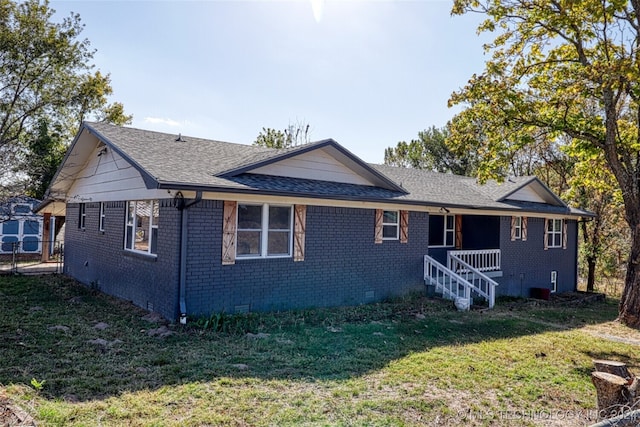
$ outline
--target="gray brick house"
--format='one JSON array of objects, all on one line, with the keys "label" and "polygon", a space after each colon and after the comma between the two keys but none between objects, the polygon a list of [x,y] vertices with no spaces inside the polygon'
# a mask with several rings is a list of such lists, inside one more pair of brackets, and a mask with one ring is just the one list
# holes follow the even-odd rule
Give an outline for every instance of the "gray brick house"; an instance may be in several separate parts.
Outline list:
[{"label": "gray brick house", "polygon": [[227,313],[360,304],[414,291],[425,291],[425,282],[447,297],[487,299],[492,307],[495,295],[529,295],[531,288],[544,288],[558,292],[575,290],[577,279],[577,221],[592,214],[568,206],[534,177],[514,178],[505,182],[480,185],[472,178],[378,165],[367,164],[331,139],[283,150],[186,137],[98,123],[85,123],[72,143],[48,191],[48,198],[40,207],[46,218],[65,212],[66,222],[64,272],[80,281],[173,319],[222,311]]}]

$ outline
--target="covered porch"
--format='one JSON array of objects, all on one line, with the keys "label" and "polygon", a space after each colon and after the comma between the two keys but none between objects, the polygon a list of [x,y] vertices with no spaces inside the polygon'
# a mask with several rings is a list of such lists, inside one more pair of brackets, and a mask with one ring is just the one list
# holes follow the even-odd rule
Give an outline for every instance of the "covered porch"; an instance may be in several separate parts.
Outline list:
[{"label": "covered porch", "polygon": [[474,296],[480,297],[488,302],[490,308],[494,306],[497,283],[493,278],[502,277],[502,255],[500,246],[501,236],[501,217],[486,215],[451,215],[447,213],[442,215],[431,214],[429,218],[429,244],[428,253],[425,257],[424,278],[426,284],[435,286],[436,292],[455,301],[457,307],[463,309],[468,308]]},{"label": "covered porch", "polygon": [[451,257],[457,258],[491,277],[500,277],[502,273],[500,241],[501,235],[500,216],[478,215],[443,215],[429,214],[429,240],[428,255],[440,263],[451,268]]}]

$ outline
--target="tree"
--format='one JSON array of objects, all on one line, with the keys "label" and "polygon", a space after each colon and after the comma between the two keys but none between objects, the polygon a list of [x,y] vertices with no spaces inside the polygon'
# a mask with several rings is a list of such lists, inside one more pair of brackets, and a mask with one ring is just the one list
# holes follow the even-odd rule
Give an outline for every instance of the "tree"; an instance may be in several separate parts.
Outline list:
[{"label": "tree", "polygon": [[[93,115],[97,118],[120,124],[129,123],[132,117],[125,115],[121,103],[108,104],[108,97],[112,92],[109,75],[93,72],[91,61],[94,56],[87,39],[78,39],[83,28],[79,15],[72,14],[57,24],[51,21],[54,11],[50,9],[48,1],[28,0],[21,2],[9,0],[0,0],[0,160],[0,169],[5,173],[13,173],[24,168],[25,159],[33,160],[34,153],[29,153],[30,147],[40,146],[33,139],[42,138],[42,123],[46,123],[48,129],[55,129],[62,140],[70,140],[84,118]],[[12,181],[18,178],[14,175],[9,177]]]},{"label": "tree", "polygon": [[623,214],[623,200],[620,189],[616,184],[615,179],[607,167],[602,156],[592,156],[580,151],[568,151],[574,163],[573,174],[568,179],[569,189],[566,194],[567,199],[587,208],[597,215],[591,221],[584,220],[580,222],[580,234],[582,238],[580,249],[581,263],[586,264],[587,292],[594,292],[597,269],[602,257],[608,265],[615,264],[615,269],[619,268],[620,264],[614,261],[617,257],[615,252],[619,250],[618,244],[627,242],[625,238],[626,228],[620,225],[624,223]]},{"label": "tree", "polygon": [[30,139],[26,159],[24,172],[28,175],[29,179],[27,190],[27,195],[39,199],[43,199],[46,191],[56,171],[64,156],[66,150],[66,146],[59,133],[49,131],[49,126],[46,120],[41,120],[38,126],[38,135],[34,138]]},{"label": "tree", "polygon": [[640,4],[635,1],[586,0],[579,2],[553,0],[547,1],[519,0],[455,0],[452,14],[478,12],[488,16],[478,30],[496,32],[496,38],[485,47],[491,55],[482,74],[473,76],[465,87],[451,96],[450,104],[464,104],[468,107],[452,120],[452,143],[456,150],[477,150],[482,159],[479,169],[480,178],[501,177],[510,154],[538,143],[538,134],[552,141],[562,134],[571,138],[571,148],[585,154],[600,156],[614,178],[623,200],[625,216],[631,235],[631,244],[623,293],[619,308],[619,320],[629,326],[640,327],[640,179],[640,61],[638,57],[640,41]]},{"label": "tree", "polygon": [[263,127],[253,144],[256,145],[271,148],[277,148],[279,149],[292,147],[309,143],[310,141],[310,125],[299,122],[295,124],[289,124],[287,128],[283,131]]},{"label": "tree", "polygon": [[385,148],[384,163],[388,165],[403,167],[409,167],[459,175],[471,176],[475,173],[474,153],[469,152],[459,155],[451,151],[446,143],[449,133],[447,126],[439,129],[434,126],[418,133],[418,139],[413,140],[408,143],[401,141],[394,147]]}]

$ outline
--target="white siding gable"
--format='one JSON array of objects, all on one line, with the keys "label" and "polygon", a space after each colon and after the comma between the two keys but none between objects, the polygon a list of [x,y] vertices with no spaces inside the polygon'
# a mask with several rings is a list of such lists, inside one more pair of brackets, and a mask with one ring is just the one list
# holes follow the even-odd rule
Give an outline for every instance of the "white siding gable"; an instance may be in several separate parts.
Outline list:
[{"label": "white siding gable", "polygon": [[545,203],[545,199],[542,197],[530,187],[528,186],[522,188],[510,195],[507,199],[512,200],[531,202],[541,203]]},{"label": "white siding gable", "polygon": [[251,170],[251,173],[275,176],[318,180],[372,186],[375,184],[357,173],[323,149],[318,149],[289,158],[261,167]]},{"label": "white siding gable", "polygon": [[552,205],[561,206],[562,202],[553,195],[545,186],[534,180],[511,194],[504,199],[509,200],[529,202],[550,204]]},{"label": "white siding gable", "polygon": [[71,202],[76,201],[111,201],[145,199],[160,198],[167,197],[167,190],[147,189],[141,174],[128,162],[113,150],[107,147],[106,152],[98,155],[105,146],[100,144],[94,151],[84,167],[77,175],[67,195],[67,200]]}]

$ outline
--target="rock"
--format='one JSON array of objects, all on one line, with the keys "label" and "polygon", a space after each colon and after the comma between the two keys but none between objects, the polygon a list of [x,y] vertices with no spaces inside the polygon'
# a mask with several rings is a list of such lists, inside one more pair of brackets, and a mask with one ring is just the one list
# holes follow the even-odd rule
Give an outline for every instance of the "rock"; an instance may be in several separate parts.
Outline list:
[{"label": "rock", "polygon": [[100,322],[95,325],[94,324],[94,328],[100,330],[104,330],[108,328],[110,326],[106,323],[104,322]]},{"label": "rock", "polygon": [[280,344],[288,344],[286,345],[294,344],[294,342],[292,340],[279,338],[279,339],[275,340]]},{"label": "rock", "polygon": [[62,325],[56,325],[48,328],[49,331],[61,331],[65,333],[66,333],[70,332],[70,328],[66,326]]},{"label": "rock", "polygon": [[425,315],[421,313],[418,313],[415,315],[416,319],[423,320],[427,317]]},{"label": "rock", "polygon": [[337,333],[342,332],[342,328],[337,328],[332,326],[328,326],[330,327],[327,327],[327,331],[334,333]]},{"label": "rock", "polygon": [[76,296],[71,298],[70,297],[69,302],[71,303],[78,304],[76,303],[81,303],[83,300],[81,296]]},{"label": "rock", "polygon": [[383,336],[385,335],[381,332],[374,332],[373,335],[376,336]]},{"label": "rock", "polygon": [[43,311],[44,309],[43,307],[39,306],[34,306],[29,309],[30,312],[36,312]]}]

